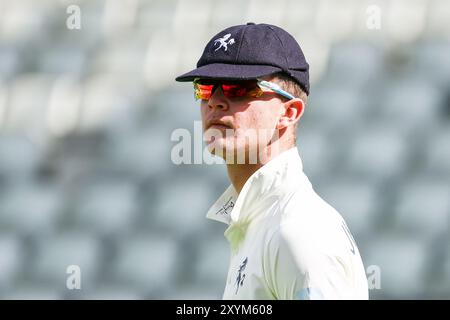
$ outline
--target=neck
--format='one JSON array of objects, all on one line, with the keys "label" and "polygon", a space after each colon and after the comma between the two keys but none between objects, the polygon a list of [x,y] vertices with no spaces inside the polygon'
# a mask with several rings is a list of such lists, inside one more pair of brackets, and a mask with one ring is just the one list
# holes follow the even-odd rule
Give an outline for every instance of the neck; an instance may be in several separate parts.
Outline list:
[{"label": "neck", "polygon": [[249,179],[251,175],[268,162],[276,157],[283,152],[293,147],[293,146],[286,147],[282,148],[272,148],[268,145],[263,151],[256,164],[227,164],[227,170],[229,178],[231,182],[237,193],[240,193],[247,180]]},{"label": "neck", "polygon": [[227,169],[229,178],[235,189],[237,193],[240,193],[245,183],[251,175],[264,165],[260,164],[228,164]]}]

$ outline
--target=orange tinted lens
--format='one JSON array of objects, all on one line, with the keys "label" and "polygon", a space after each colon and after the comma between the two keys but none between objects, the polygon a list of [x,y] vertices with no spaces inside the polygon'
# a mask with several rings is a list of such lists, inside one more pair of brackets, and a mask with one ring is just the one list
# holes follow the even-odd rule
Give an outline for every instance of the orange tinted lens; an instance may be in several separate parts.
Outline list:
[{"label": "orange tinted lens", "polygon": [[195,95],[195,97],[196,99],[207,100],[211,97],[212,91],[214,87],[214,85],[208,85],[196,83],[194,83]]},{"label": "orange tinted lens", "polygon": [[195,94],[195,99],[209,100],[213,92],[216,85],[220,85],[222,89],[224,95],[228,98],[234,98],[238,97],[251,96],[255,97],[259,96],[261,91],[254,81],[245,81],[234,83],[218,83],[220,82],[212,83],[202,83],[201,80],[198,82],[194,82]]},{"label": "orange tinted lens", "polygon": [[225,96],[229,98],[239,97],[243,97],[244,96],[248,93],[249,89],[250,88],[246,85],[236,84],[222,84],[222,89]]}]

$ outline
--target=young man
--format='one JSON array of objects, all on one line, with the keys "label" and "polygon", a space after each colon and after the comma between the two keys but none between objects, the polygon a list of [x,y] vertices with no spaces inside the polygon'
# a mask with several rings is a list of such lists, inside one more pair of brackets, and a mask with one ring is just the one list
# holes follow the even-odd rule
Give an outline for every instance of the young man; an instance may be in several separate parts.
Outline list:
[{"label": "young man", "polygon": [[317,195],[303,171],[302,163],[296,147],[296,126],[305,109],[306,98],[309,93],[309,67],[299,45],[291,35],[282,29],[272,25],[248,23],[225,29],[212,38],[207,44],[195,70],[177,77],[177,81],[194,81],[195,97],[201,100],[201,112],[205,139],[211,152],[225,159],[231,185],[209,210],[207,217],[228,224],[225,235],[231,245],[231,260],[223,299],[368,299],[367,279],[358,249],[343,219],[338,212]]}]

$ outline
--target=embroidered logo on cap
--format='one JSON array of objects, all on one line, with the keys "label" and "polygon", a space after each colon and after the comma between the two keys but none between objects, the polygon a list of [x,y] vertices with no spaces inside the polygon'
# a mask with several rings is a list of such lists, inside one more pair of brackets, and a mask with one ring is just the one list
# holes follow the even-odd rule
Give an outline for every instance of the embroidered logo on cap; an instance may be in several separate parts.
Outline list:
[{"label": "embroidered logo on cap", "polygon": [[231,45],[235,43],[235,42],[234,38],[228,39],[232,36],[231,35],[230,33],[222,37],[215,40],[214,42],[214,46],[218,44],[221,44],[213,51],[218,51],[219,49],[224,48],[224,51],[227,51],[228,47],[228,45]]}]

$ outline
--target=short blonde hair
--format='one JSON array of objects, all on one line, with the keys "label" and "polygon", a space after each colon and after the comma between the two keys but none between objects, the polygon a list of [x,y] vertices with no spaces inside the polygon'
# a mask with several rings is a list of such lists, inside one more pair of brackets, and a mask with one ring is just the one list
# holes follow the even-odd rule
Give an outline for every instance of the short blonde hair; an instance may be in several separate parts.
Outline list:
[{"label": "short blonde hair", "polygon": [[280,85],[281,88],[286,91],[290,93],[295,97],[302,99],[306,106],[308,96],[298,83],[292,79],[292,78],[285,74],[280,72],[281,73],[276,73],[272,75],[273,77],[273,81]]}]

